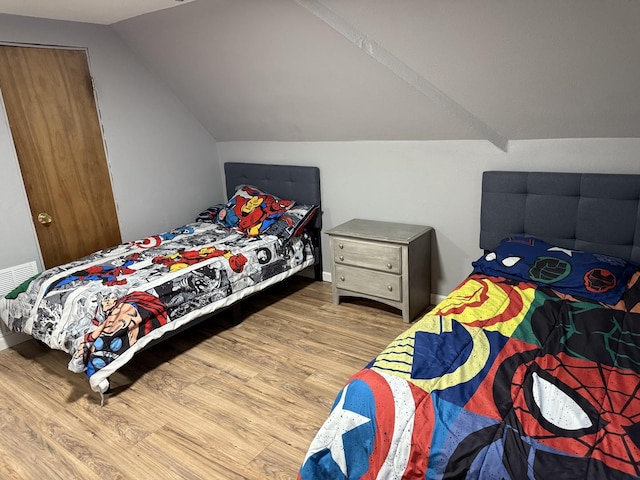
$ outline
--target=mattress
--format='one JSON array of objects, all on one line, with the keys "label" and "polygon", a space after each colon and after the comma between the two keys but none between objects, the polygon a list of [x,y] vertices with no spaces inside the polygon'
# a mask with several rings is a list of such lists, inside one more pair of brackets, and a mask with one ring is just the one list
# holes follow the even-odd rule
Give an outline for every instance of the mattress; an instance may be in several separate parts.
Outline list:
[{"label": "mattress", "polygon": [[285,242],[279,236],[266,234],[252,237],[211,222],[196,222],[156,235],[103,250],[76,261],[49,269],[26,282],[0,301],[0,317],[10,329],[27,334],[52,348],[62,350],[71,355],[69,369],[76,372],[86,372],[93,390],[103,392],[108,389],[108,377],[149,344],[195,320],[224,308],[253,293],[276,283],[314,264],[312,244],[306,234],[293,237]]}]

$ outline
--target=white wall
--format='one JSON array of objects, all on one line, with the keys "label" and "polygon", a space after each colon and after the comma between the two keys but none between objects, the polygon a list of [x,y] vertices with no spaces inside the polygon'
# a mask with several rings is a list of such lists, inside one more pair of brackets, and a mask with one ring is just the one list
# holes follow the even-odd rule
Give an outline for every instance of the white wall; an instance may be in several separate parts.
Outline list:
[{"label": "white wall", "polygon": [[[482,255],[478,245],[481,187],[481,173],[486,170],[509,170],[566,171],[616,173],[640,173],[640,139],[570,139],[564,140],[511,141],[507,154],[486,141],[363,142],[218,142],[220,162],[230,161],[312,165],[320,167],[323,204],[323,228],[328,229],[354,217],[430,225],[435,229],[432,257],[433,294],[445,295],[470,273],[472,261]],[[324,272],[330,272],[327,236],[323,234]]]},{"label": "white wall", "polygon": [[[111,28],[99,25],[46,20],[0,14],[0,43],[35,44],[86,48],[94,81],[110,167],[121,232],[124,241],[133,240],[189,222],[203,208],[223,199],[222,175],[219,166],[215,141],[169,89],[137,59]],[[0,269],[33,260],[40,262],[37,243],[21,178],[9,132],[1,114],[0,119],[0,207],[4,213],[0,221]]]}]

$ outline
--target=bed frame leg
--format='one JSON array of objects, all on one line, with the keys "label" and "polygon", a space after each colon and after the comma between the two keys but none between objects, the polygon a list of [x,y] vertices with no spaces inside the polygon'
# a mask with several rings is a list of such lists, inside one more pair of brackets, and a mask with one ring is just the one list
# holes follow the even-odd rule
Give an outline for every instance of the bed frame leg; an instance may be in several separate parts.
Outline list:
[{"label": "bed frame leg", "polygon": [[314,267],[314,279],[317,281],[323,281],[323,274],[322,270],[323,266],[322,255],[321,236],[321,232],[319,228],[312,233],[312,242],[314,249],[315,262]]},{"label": "bed frame leg", "polygon": [[314,279],[317,281],[322,281],[323,279],[322,265],[320,261],[314,265]]},{"label": "bed frame leg", "polygon": [[111,392],[110,383],[107,379],[107,386],[106,390],[102,390],[102,388],[99,392],[100,396],[100,406],[103,407],[105,403],[107,397]]},{"label": "bed frame leg", "polygon": [[231,306],[232,320],[235,326],[236,325],[242,322],[242,307],[241,303],[236,303]]}]

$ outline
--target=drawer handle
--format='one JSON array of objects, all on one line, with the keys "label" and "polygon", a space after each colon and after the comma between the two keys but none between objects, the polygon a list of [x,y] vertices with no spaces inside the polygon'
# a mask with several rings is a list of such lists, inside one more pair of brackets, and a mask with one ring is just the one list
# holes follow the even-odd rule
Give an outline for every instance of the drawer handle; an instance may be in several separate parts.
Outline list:
[{"label": "drawer handle", "polygon": [[344,261],[344,256],[342,255],[340,255],[339,258],[340,261]]},{"label": "drawer handle", "polygon": [[342,275],[341,274],[340,279],[341,281],[345,281],[345,277]]},{"label": "drawer handle", "polygon": [[342,249],[344,248],[344,245],[341,243],[339,243],[338,246],[341,250]]},{"label": "drawer handle", "polygon": [[388,269],[392,269],[393,267],[394,266],[390,263],[387,263],[387,267]]},{"label": "drawer handle", "polygon": [[390,285],[387,286],[388,291],[390,291],[390,293],[393,289],[394,288]]}]

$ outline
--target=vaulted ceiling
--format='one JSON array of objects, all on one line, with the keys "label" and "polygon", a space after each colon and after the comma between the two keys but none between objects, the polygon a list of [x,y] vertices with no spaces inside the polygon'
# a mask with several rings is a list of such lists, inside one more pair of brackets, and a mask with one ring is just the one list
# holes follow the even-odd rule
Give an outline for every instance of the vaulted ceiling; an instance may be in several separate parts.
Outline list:
[{"label": "vaulted ceiling", "polygon": [[148,0],[158,10],[110,24],[147,66],[163,78],[217,140],[331,141],[346,140],[450,140],[487,139],[502,149],[512,139],[612,137],[640,137],[640,0],[455,0],[193,0],[168,9],[176,0]]},{"label": "vaulted ceiling", "polygon": [[118,21],[143,14],[180,5],[184,2],[189,2],[194,0],[0,0],[0,13],[25,16],[109,25]]}]

